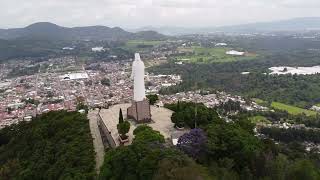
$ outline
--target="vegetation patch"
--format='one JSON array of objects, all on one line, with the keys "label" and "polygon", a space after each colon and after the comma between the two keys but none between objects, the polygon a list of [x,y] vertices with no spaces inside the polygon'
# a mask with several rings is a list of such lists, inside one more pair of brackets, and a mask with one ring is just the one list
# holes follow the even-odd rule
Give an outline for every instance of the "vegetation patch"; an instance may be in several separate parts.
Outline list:
[{"label": "vegetation patch", "polygon": [[[245,61],[241,61],[226,63],[211,63],[207,64],[195,63],[185,63],[181,65],[170,63],[160,65],[160,66],[149,68],[147,71],[158,74],[177,74],[181,75],[183,81],[175,86],[165,87],[160,90],[159,94],[172,94],[185,91],[201,89],[213,89],[221,91],[225,91],[231,94],[236,94],[248,98],[258,98],[263,100],[267,100],[267,107],[273,101],[280,102],[302,108],[310,107],[315,104],[320,103],[320,75],[265,75],[263,70],[267,69],[272,66],[274,60],[260,59],[259,60]],[[253,72],[247,75],[241,75],[241,72]],[[286,63],[286,61],[284,60],[278,63]],[[290,60],[296,57],[289,56]]]},{"label": "vegetation patch", "polygon": [[250,122],[255,124],[258,123],[265,123],[270,124],[271,123],[266,117],[262,116],[252,116],[254,117],[250,117],[249,120],[252,121]]},{"label": "vegetation patch", "polygon": [[135,137],[132,145],[126,146],[121,146],[115,149],[108,151],[105,156],[105,160],[100,172],[99,179],[111,179],[118,180],[129,179],[136,180],[140,179],[149,180],[153,179],[157,180],[168,179],[184,179],[188,180],[199,179],[208,179],[209,175],[205,168],[197,164],[190,158],[176,149],[164,146],[164,137],[157,131],[155,131],[150,127],[146,125],[141,125],[134,130]]},{"label": "vegetation patch", "polygon": [[138,50],[140,49],[144,50],[142,49],[153,48],[155,46],[165,43],[165,41],[160,41],[152,40],[154,41],[140,40],[131,40],[127,41],[124,47],[126,49]]},{"label": "vegetation patch", "polygon": [[320,107],[320,103],[316,103],[318,104],[315,104],[315,106]]},{"label": "vegetation patch", "polygon": [[89,127],[89,122],[85,115],[75,112],[57,111],[59,112],[50,112],[37,117],[30,122],[22,122],[17,125],[13,125],[3,129],[0,132],[0,179],[87,179],[94,179],[96,175],[95,172],[95,154],[93,148],[92,139]]},{"label": "vegetation patch", "polygon": [[309,116],[314,116],[318,113],[317,112],[309,110],[304,109],[297,107],[281,103],[277,102],[272,102],[271,107],[277,109],[286,111],[290,114],[295,115],[301,114],[305,114]]},{"label": "vegetation patch", "polygon": [[184,55],[180,55],[175,57],[177,61],[184,61],[194,63],[203,63],[224,62],[231,62],[243,60],[249,60],[254,59],[258,56],[255,54],[248,54],[248,53],[243,56],[239,56],[227,55],[226,52],[232,49],[228,48],[209,48],[197,46],[190,46],[192,47],[184,48],[178,48],[179,51],[185,53]]},{"label": "vegetation patch", "polygon": [[261,99],[257,98],[252,98],[252,101],[256,102],[257,104],[261,105],[265,103],[266,102]]},{"label": "vegetation patch", "polygon": [[186,102],[179,102],[175,104],[166,104],[165,107],[173,111],[174,111],[171,118],[172,122],[176,125],[174,126],[180,128],[184,127],[193,128],[199,126],[201,127],[207,125],[215,119],[219,119],[219,117],[216,111],[210,108],[207,108],[204,104],[200,103]]}]

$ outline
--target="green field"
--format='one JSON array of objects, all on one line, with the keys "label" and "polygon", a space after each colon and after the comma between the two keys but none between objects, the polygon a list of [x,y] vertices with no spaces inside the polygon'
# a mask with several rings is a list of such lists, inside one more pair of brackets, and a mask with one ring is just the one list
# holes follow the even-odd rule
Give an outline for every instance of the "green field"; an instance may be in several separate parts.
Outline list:
[{"label": "green field", "polygon": [[176,57],[178,61],[182,61],[194,63],[202,63],[223,62],[230,62],[244,60],[249,60],[254,59],[258,56],[254,54],[248,54],[244,56],[239,57],[230,55],[226,55],[226,51],[232,50],[229,48],[208,48],[197,46],[191,46],[193,47],[183,48],[179,48],[177,49],[181,52],[192,53],[189,55],[185,55]]},{"label": "green field", "polygon": [[167,41],[153,41],[137,40],[129,40],[129,42],[128,40],[123,48],[127,49],[138,50],[145,49],[143,48],[138,47],[142,45],[151,46],[156,46],[164,43]]},{"label": "green field", "polygon": [[264,105],[265,103],[266,102],[258,98],[252,98],[253,101],[260,105]]},{"label": "green field", "polygon": [[298,107],[292,106],[277,102],[272,102],[271,107],[275,109],[284,110],[288,112],[289,114],[296,115],[304,113],[309,116],[313,116],[317,114],[317,112],[309,110],[303,109]]},{"label": "green field", "polygon": [[254,117],[249,117],[249,120],[253,123],[255,124],[260,122],[268,124],[272,123],[265,117],[263,116],[252,116]]}]

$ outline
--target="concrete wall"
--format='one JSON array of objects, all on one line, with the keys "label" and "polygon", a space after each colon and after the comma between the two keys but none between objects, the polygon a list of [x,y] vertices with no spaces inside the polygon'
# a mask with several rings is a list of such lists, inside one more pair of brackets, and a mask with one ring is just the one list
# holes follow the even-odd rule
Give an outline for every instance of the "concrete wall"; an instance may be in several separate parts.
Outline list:
[{"label": "concrete wall", "polygon": [[102,131],[102,132],[99,133],[103,134],[106,138],[107,140],[109,145],[111,148],[115,148],[116,146],[115,140],[112,137],[110,132],[105,124],[102,119],[100,114],[99,113],[98,120],[98,125]]}]

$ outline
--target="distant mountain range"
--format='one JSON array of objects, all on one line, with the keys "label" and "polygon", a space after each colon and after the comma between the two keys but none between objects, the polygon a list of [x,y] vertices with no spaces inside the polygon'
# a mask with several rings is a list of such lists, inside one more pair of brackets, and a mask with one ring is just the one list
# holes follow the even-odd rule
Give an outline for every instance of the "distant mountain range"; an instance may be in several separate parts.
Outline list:
[{"label": "distant mountain range", "polygon": [[24,28],[4,29],[0,29],[0,39],[9,40],[15,39],[30,40],[83,40],[127,40],[134,39],[157,40],[166,38],[166,36],[150,30],[146,31],[141,31],[136,33],[128,32],[118,27],[111,28],[104,26],[96,26],[78,27],[70,28],[59,26],[55,24],[47,22],[40,22],[28,26]]},{"label": "distant mountain range", "polygon": [[233,32],[263,32],[284,31],[297,31],[316,30],[320,30],[320,17],[308,17],[304,18],[298,18],[286,20],[270,22],[253,23],[249,24],[231,26],[219,27],[215,29],[217,30]]},{"label": "distant mountain range", "polygon": [[219,32],[224,32],[245,33],[268,32],[294,31],[318,30],[320,30],[320,17],[306,17],[304,18],[298,18],[286,20],[267,22],[252,23],[248,24],[236,25],[217,27],[210,26],[201,28],[197,28],[175,27],[146,27],[135,29],[128,30],[134,32],[144,30],[149,30],[156,31],[163,34],[170,35],[196,34],[210,33]]},{"label": "distant mountain range", "polygon": [[0,39],[9,40],[15,39],[30,40],[72,40],[127,40],[134,39],[155,40],[159,40],[167,38],[166,35],[200,34],[206,33],[223,32],[245,33],[266,32],[293,31],[320,30],[320,17],[307,17],[305,18],[298,18],[279,21],[255,23],[239,25],[216,27],[195,28],[177,27],[146,27],[135,29],[128,29],[127,31],[121,28],[117,27],[112,28],[104,26],[98,26],[76,27],[71,28],[59,26],[55,24],[47,22],[41,22],[30,25],[24,28],[0,29]]}]

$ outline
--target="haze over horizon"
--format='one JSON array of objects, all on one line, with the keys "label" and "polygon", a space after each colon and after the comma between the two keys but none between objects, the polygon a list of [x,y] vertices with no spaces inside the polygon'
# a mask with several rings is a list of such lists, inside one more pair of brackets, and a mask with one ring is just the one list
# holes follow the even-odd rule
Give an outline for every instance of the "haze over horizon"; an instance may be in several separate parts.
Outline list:
[{"label": "haze over horizon", "polygon": [[127,28],[135,28],[149,26],[161,27],[163,26],[186,27],[211,27],[273,21],[302,17],[320,17],[320,12],[317,7],[320,7],[320,1],[316,0],[271,0],[267,1],[263,0],[246,0],[245,2],[240,0],[232,0],[227,2],[222,0],[138,0],[134,1],[126,0],[93,0],[91,1],[79,0],[75,2],[70,0],[50,0],[46,1],[36,0],[25,1],[13,0],[4,0],[1,2],[0,21],[0,28],[9,28],[24,27],[36,22],[51,22],[63,26],[69,27],[94,25],[117,26]]}]

